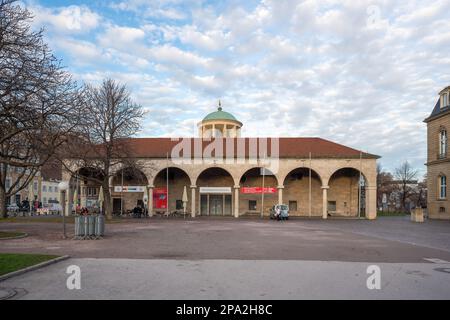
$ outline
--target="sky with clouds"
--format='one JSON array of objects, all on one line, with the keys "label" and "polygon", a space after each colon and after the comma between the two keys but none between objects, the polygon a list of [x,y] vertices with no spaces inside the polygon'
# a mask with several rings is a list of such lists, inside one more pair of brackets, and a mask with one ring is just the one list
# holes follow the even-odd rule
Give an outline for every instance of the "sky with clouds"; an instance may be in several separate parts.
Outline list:
[{"label": "sky with clouds", "polygon": [[450,84],[450,4],[449,0],[421,1],[293,1],[289,0],[235,1],[172,0],[78,1],[24,0],[24,4],[34,13],[34,28],[45,27],[47,42],[77,80],[96,84],[107,76],[128,84],[134,100],[149,110],[139,136],[191,136],[197,134],[196,125],[207,113],[214,111],[220,98],[224,109],[232,113],[244,123],[243,136],[317,136],[380,155],[383,168],[391,170],[407,159],[424,174],[426,154],[426,126],[422,121],[431,113],[440,90]]}]

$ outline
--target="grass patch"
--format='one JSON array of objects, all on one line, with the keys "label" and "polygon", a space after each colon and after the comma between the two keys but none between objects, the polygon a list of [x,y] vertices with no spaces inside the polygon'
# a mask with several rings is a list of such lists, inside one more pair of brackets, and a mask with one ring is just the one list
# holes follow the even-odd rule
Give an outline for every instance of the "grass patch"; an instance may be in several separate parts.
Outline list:
[{"label": "grass patch", "polygon": [[47,261],[59,257],[55,255],[28,254],[0,253],[0,275],[3,275],[12,272]]},{"label": "grass patch", "polygon": [[381,217],[396,216],[404,216],[408,215],[407,213],[403,212],[392,212],[380,211],[376,214]]},{"label": "grass patch", "polygon": [[5,238],[16,237],[25,235],[25,233],[21,232],[6,232],[0,231],[0,239],[3,238]]},{"label": "grass patch", "polygon": [[[30,217],[16,217],[0,218],[0,223],[25,223],[29,222],[38,223],[62,223],[62,217],[54,216],[55,217],[49,216],[34,216]],[[72,217],[66,217],[66,223],[74,223],[74,217],[70,216]]]}]

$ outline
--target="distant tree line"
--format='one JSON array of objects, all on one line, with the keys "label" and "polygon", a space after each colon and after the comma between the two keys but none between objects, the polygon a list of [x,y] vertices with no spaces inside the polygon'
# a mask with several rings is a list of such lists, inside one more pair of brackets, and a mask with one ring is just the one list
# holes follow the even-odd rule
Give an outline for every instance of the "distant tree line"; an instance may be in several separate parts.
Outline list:
[{"label": "distant tree line", "polygon": [[395,211],[408,212],[415,207],[426,207],[427,197],[427,188],[426,175],[422,181],[418,181],[418,170],[413,168],[409,162],[405,161],[395,168],[393,173],[383,170],[380,164],[377,167],[377,201],[378,209],[384,211]]}]

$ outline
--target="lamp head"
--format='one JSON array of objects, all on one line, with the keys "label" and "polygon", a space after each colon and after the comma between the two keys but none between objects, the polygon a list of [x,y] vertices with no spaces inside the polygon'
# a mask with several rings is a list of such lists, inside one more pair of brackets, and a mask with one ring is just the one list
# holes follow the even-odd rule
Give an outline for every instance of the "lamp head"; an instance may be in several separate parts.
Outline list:
[{"label": "lamp head", "polygon": [[69,187],[69,183],[66,181],[61,181],[58,185],[59,190],[64,191],[66,191]]}]

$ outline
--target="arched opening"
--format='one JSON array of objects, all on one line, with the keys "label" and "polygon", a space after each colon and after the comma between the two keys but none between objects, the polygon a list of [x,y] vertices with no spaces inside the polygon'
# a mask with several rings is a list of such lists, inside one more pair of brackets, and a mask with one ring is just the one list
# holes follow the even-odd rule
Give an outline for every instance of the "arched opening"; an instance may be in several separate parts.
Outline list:
[{"label": "arched opening", "polygon": [[283,199],[285,204],[289,206],[289,214],[292,216],[322,216],[322,183],[321,178],[317,172],[311,169],[302,167],[293,170],[285,177],[284,184]]},{"label": "arched opening", "polygon": [[267,169],[263,169],[262,167],[257,167],[250,169],[243,174],[240,180],[240,188],[239,211],[241,213],[249,216],[254,215],[260,216],[262,211],[263,216],[269,216],[272,206],[276,205],[278,201],[277,187],[278,183],[276,176]]},{"label": "arched opening", "polygon": [[147,189],[148,181],[144,173],[137,168],[131,167],[127,167],[118,171],[114,176],[112,182],[113,187],[112,192],[113,213],[116,214],[129,212],[136,207],[145,208],[146,199],[143,198],[147,195]]},{"label": "arched opening", "polygon": [[[191,192],[189,192],[191,184],[191,181],[187,173],[181,169],[176,167],[170,167],[162,170],[156,175],[153,184],[154,185],[153,192],[153,210],[156,214],[179,212],[183,211],[183,195],[185,188],[188,201],[188,203],[191,203]],[[186,204],[186,213],[190,213],[190,206]]]},{"label": "arched opening", "polygon": [[78,212],[83,207],[87,208],[91,213],[99,213],[99,204],[98,200],[100,188],[105,176],[102,170],[90,167],[82,167],[73,174],[72,175],[69,182],[69,193],[68,203],[72,205],[70,209],[72,213]]},{"label": "arched opening", "polygon": [[229,172],[221,168],[216,167],[212,168],[208,168],[201,173],[197,179],[196,185],[198,186],[199,202],[199,213],[203,216],[231,216],[233,207],[232,192],[234,184],[234,181]]},{"label": "arched opening", "polygon": [[342,168],[333,173],[334,174],[330,177],[329,184],[327,210],[329,216],[361,217],[365,216],[366,210],[366,191],[367,181],[363,174],[358,170],[354,168]]}]

